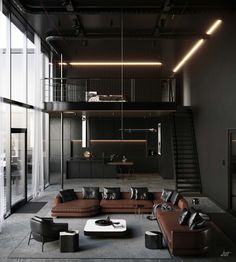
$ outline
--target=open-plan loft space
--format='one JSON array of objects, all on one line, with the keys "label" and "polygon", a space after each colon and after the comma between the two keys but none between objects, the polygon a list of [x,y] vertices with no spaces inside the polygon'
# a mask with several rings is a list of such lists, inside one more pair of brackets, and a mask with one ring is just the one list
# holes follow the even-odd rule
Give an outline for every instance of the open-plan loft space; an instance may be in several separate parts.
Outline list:
[{"label": "open-plan loft space", "polygon": [[131,261],[236,261],[236,168],[235,164],[236,150],[235,86],[236,44],[236,0],[208,0],[118,0],[109,1],[103,0],[0,0],[0,261]]}]

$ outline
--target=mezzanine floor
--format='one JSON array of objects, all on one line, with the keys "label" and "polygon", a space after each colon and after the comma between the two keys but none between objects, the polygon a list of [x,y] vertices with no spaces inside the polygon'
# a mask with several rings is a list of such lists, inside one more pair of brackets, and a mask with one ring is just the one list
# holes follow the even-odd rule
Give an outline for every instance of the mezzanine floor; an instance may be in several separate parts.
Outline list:
[{"label": "mezzanine floor", "polygon": [[[22,214],[16,213],[6,219],[2,232],[0,235],[0,262],[7,261],[41,261],[52,262],[60,260],[61,261],[65,261],[65,259],[61,260],[57,258],[53,259],[37,258],[39,259],[25,258],[9,258],[13,251],[19,246],[23,239],[27,237],[29,233],[29,218],[36,214]],[[152,191],[160,191],[163,187],[174,188],[175,185],[174,180],[164,180],[157,174],[144,174],[142,175],[137,175],[135,179],[130,180],[126,178],[124,179],[106,179],[105,181],[102,179],[97,179],[89,180],[85,179],[65,180],[65,188],[73,188],[76,190],[80,190],[82,186],[98,186],[101,188],[105,186],[115,186],[120,187],[124,191],[128,190],[130,186],[147,186]],[[47,188],[35,201],[44,201],[48,203],[37,213],[40,216],[46,216],[50,215],[50,210],[53,204],[53,198],[60,189],[60,176],[54,173],[51,177],[51,181],[52,185]],[[218,206],[206,197],[200,197],[200,207],[203,211],[207,210],[211,212],[223,213],[224,211]],[[183,261],[232,261],[230,256],[228,257],[219,257],[218,258],[214,257],[214,260],[208,257],[192,258],[187,258]],[[157,261],[182,261],[184,259],[175,258],[159,260],[158,258],[154,260],[147,259],[138,261],[146,262]],[[66,261],[84,261],[89,262],[93,261],[100,262],[105,260],[98,257],[97,259],[66,259]],[[112,261],[121,262],[119,261],[133,262],[138,260],[132,259],[104,259],[107,261]],[[192,196],[187,198],[190,204]],[[220,253],[225,249],[222,245],[222,251],[220,249]],[[68,219],[68,223],[70,223],[70,219]],[[30,253],[30,246],[29,251]],[[111,256],[112,258],[112,251]]]}]

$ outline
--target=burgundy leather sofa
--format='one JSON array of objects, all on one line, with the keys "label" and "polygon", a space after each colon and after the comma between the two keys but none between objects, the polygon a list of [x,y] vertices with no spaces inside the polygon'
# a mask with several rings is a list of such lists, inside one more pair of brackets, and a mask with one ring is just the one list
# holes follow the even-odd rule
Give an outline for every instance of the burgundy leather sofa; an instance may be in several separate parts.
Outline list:
[{"label": "burgundy leather sofa", "polygon": [[[61,198],[58,194],[54,200],[54,205],[51,211],[52,216],[59,217],[87,217],[94,216],[100,213],[134,213],[136,212],[139,204],[142,213],[147,213],[147,214],[152,212],[152,208],[154,203],[162,203],[161,196],[161,192],[151,192],[152,198],[149,200],[134,200],[130,199],[131,193],[129,192],[121,192],[121,198],[117,200],[106,200],[102,199],[102,194],[99,200],[87,199],[82,199],[82,192],[76,192],[78,198],[79,199],[63,203],[62,202]],[[182,208],[187,207],[187,201],[181,197],[176,208]]]},{"label": "burgundy leather sofa", "polygon": [[205,226],[204,228],[200,229],[190,230],[188,225],[181,225],[178,223],[178,219],[181,213],[181,209],[177,209],[174,211],[164,212],[159,209],[157,209],[156,213],[157,221],[162,232],[165,240],[168,246],[171,253],[176,256],[189,255],[201,255],[207,253],[209,248],[210,238],[211,231],[209,226]]}]

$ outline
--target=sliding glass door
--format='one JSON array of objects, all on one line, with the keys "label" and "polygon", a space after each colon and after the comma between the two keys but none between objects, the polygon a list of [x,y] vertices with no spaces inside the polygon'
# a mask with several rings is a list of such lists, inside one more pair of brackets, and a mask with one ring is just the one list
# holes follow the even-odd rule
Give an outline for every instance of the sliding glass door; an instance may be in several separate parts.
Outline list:
[{"label": "sliding glass door", "polygon": [[11,130],[11,207],[13,210],[17,208],[19,206],[25,203],[26,203],[27,197],[26,199],[27,193],[26,183],[27,179],[27,171],[26,173],[27,167],[26,157],[27,141],[26,143],[27,135],[26,129],[14,128],[12,129]]},{"label": "sliding glass door", "polygon": [[236,214],[236,130],[230,130],[229,133],[229,208],[232,212]]}]

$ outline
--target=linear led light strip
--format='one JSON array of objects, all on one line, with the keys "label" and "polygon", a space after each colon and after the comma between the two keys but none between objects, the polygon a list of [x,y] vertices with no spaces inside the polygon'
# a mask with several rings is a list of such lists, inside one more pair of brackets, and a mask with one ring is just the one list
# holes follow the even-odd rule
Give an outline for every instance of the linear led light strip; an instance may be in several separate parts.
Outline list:
[{"label": "linear led light strip", "polygon": [[[174,73],[176,73],[193,55],[202,45],[204,43],[204,39],[201,39],[197,41],[197,42],[192,48],[184,57],[173,70]],[[213,34],[215,31],[219,26],[222,22],[222,20],[216,20],[212,26],[206,31],[206,34],[209,35]]]},{"label": "linear led light strip", "polygon": [[[69,65],[76,66],[122,66],[120,65],[129,66],[160,66],[163,64],[160,62],[70,62]],[[62,65],[67,65],[67,63],[62,63]],[[61,65],[61,63],[58,64]]]}]

